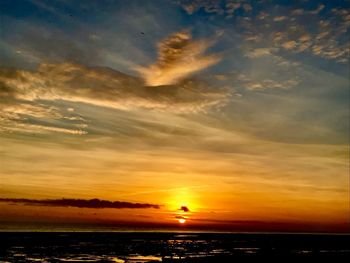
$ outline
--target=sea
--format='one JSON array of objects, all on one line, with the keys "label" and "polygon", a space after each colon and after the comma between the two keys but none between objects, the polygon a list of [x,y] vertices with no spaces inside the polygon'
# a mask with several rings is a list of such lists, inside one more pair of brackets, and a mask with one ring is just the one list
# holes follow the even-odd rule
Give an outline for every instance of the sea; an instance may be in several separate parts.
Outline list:
[{"label": "sea", "polygon": [[350,262],[350,234],[314,233],[261,233],[220,232],[159,230],[161,229],[147,230],[95,229],[50,228],[25,229],[18,229],[2,228],[0,232],[0,262],[72,262],[76,263],[83,262],[115,262],[122,263],[167,262],[295,262]]}]

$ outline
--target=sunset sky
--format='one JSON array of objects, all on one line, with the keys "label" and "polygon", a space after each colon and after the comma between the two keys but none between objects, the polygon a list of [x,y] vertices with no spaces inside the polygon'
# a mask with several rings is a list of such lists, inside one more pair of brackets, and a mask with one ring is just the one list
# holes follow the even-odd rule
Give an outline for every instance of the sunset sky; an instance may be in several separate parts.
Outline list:
[{"label": "sunset sky", "polygon": [[204,0],[186,1],[178,0],[130,1],[2,0],[0,4],[0,224],[7,222],[50,222],[112,224],[116,225],[194,227],[232,230],[325,231],[349,231],[349,49],[350,1],[292,1]]}]

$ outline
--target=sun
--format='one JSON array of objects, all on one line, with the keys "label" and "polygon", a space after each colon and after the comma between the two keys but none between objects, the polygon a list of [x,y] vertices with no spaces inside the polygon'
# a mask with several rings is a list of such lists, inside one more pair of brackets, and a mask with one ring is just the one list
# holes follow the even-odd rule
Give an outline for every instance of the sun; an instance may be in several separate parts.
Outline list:
[{"label": "sun", "polygon": [[181,218],[178,220],[180,224],[184,224],[186,221],[186,219],[182,218]]}]

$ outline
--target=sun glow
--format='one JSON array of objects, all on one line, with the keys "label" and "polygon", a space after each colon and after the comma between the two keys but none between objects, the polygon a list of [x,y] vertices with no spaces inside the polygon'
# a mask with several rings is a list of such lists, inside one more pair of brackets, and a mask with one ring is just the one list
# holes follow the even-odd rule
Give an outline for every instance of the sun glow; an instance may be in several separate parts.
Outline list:
[{"label": "sun glow", "polygon": [[190,207],[191,211],[196,211],[198,206],[199,206],[198,201],[198,197],[195,191],[189,186],[189,187],[178,188],[174,188],[169,198],[168,204],[170,209],[175,210],[176,210],[183,206],[188,207]]},{"label": "sun glow", "polygon": [[187,220],[182,218],[178,220],[180,224],[184,224],[186,221]]}]

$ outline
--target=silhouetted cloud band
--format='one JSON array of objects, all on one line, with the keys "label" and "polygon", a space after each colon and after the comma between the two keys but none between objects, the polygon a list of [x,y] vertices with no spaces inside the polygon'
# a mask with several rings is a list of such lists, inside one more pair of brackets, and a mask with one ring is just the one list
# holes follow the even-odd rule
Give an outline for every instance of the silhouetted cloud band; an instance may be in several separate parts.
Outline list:
[{"label": "silhouetted cloud band", "polygon": [[89,208],[98,208],[96,209],[105,208],[110,208],[119,209],[128,208],[133,209],[152,208],[159,209],[160,205],[155,204],[141,203],[137,203],[117,201],[112,201],[96,199],[91,199],[87,200],[83,199],[65,199],[67,198],[59,199],[50,199],[38,200],[34,199],[14,198],[0,198],[0,202],[17,203],[27,205],[51,206],[60,207],[66,207]]}]

